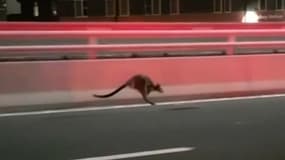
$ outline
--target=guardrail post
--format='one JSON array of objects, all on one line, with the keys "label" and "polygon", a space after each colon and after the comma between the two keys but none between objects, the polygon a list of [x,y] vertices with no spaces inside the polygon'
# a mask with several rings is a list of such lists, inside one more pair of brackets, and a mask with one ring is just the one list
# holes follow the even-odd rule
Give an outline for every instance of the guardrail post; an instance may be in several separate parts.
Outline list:
[{"label": "guardrail post", "polygon": [[[226,53],[228,55],[234,55],[234,47],[233,46],[229,46],[228,48],[227,46]],[[231,42],[235,42],[236,38],[235,35],[230,35],[228,38],[228,42],[231,43]]]},{"label": "guardrail post", "polygon": [[[97,54],[95,50],[88,50],[88,58],[91,59],[96,59],[96,54]],[[93,36],[89,36],[91,37],[88,37],[88,43],[89,45],[96,44],[97,44],[97,38]]]}]

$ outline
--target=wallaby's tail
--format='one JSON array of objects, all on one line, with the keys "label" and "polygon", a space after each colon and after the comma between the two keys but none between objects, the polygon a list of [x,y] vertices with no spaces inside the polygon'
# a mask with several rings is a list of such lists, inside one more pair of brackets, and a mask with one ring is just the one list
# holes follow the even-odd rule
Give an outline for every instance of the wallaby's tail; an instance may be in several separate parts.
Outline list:
[{"label": "wallaby's tail", "polygon": [[126,87],[127,87],[127,83],[124,84],[112,92],[108,94],[104,95],[98,95],[94,94],[93,96],[99,98],[105,98],[110,97],[114,95]]}]

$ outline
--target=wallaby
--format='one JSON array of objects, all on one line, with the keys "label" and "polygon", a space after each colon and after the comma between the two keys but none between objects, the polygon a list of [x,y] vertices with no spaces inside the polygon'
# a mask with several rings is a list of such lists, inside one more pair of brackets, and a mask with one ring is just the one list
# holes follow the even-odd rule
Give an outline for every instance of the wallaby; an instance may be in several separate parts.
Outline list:
[{"label": "wallaby", "polygon": [[123,89],[127,87],[133,88],[134,89],[138,91],[142,96],[144,100],[148,103],[152,105],[155,105],[155,103],[149,100],[147,97],[152,91],[157,91],[162,93],[163,91],[160,85],[161,84],[154,84],[150,78],[148,76],[139,74],[137,75],[135,75],[129,79],[129,80],[112,92],[108,94],[104,95],[97,95],[95,94],[92,96],[100,98],[105,98],[110,97],[114,95]]}]

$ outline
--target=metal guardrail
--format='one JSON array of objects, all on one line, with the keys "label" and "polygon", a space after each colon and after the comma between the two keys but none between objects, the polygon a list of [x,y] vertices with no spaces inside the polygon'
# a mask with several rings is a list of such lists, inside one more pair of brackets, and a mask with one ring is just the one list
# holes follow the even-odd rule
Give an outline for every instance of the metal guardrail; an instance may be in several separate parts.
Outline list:
[{"label": "metal guardrail", "polygon": [[[279,49],[283,49],[285,45],[285,41],[281,40],[275,41],[254,41],[238,42],[236,38],[251,37],[285,37],[285,29],[232,29],[228,30],[96,30],[54,31],[0,31],[0,40],[11,39],[24,39],[22,40],[31,39],[62,39],[67,38],[71,39],[82,38],[87,39],[87,44],[54,45],[22,45],[0,46],[0,53],[11,54],[15,53],[19,54],[28,52],[39,55],[43,53],[60,52],[85,52],[95,58],[98,51],[121,52],[141,52],[158,51],[163,52],[174,51],[188,51],[211,50],[220,50],[227,55],[234,55],[236,49]],[[177,38],[206,38],[204,37],[217,38],[225,38],[226,42],[197,42],[191,43],[187,42],[163,43],[114,44],[98,44],[97,39],[131,39],[158,38],[162,39]]]},{"label": "metal guardrail", "polygon": [[121,31],[115,30],[114,31],[108,30],[93,30],[87,31],[83,30],[73,31],[0,31],[0,39],[15,38],[21,39],[22,38],[81,38],[121,38],[119,39],[126,38],[167,38],[198,37],[228,37],[229,39],[233,37],[252,36],[252,37],[281,36],[285,36],[285,29],[259,29],[237,30],[231,29],[233,30],[169,30],[171,31],[163,30],[119,30]]},{"label": "metal guardrail", "polygon": [[251,24],[239,23],[212,23],[203,22],[205,23],[174,22],[176,23],[168,22],[110,22],[40,22],[42,23],[34,22],[0,22],[0,30],[28,30],[32,31],[37,30],[84,30],[104,29],[109,30],[138,30],[143,28],[145,30],[207,30],[212,29],[210,30],[227,29],[280,29],[285,28],[285,22],[275,22],[271,23],[267,22]]},{"label": "metal guardrail", "polygon": [[280,48],[285,46],[285,41],[276,41],[274,42],[229,42],[225,43],[221,42],[211,43],[180,43],[144,44],[123,44],[101,45],[97,44],[75,45],[49,45],[27,46],[0,46],[0,52],[15,52],[19,53],[24,52],[41,52],[39,53],[46,52],[63,52],[61,51],[68,52],[93,51],[99,51],[128,52],[132,52],[141,51],[139,52],[148,51],[178,51],[195,50],[214,49],[224,49],[236,47],[243,48],[260,48],[264,49],[269,48]]}]

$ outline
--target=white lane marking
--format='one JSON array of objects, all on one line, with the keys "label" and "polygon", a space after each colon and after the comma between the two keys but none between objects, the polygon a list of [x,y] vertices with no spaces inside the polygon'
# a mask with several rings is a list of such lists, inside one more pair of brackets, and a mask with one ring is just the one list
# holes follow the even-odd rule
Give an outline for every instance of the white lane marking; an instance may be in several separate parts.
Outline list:
[{"label": "white lane marking", "polygon": [[0,114],[0,118],[3,117],[21,116],[28,116],[37,115],[54,114],[64,113],[79,112],[95,111],[106,110],[116,109],[131,108],[136,108],[150,106],[147,104],[133,104],[131,105],[126,105],[108,106],[99,106],[79,108],[67,109],[48,110],[40,111],[25,112],[11,113],[6,113]]},{"label": "white lane marking", "polygon": [[[107,106],[97,106],[80,108],[66,109],[47,110],[41,111],[24,112],[8,113],[4,113],[0,114],[0,118],[5,117],[25,116],[41,115],[52,114],[68,113],[77,112],[97,111],[106,110],[118,109],[133,108],[148,107],[152,107],[148,104],[133,104],[129,105],[125,105]],[[195,100],[177,101],[165,102],[155,103],[158,105],[174,105],[189,104],[200,103],[219,102],[224,101],[243,100],[257,99],[268,98],[281,97],[285,97],[285,94],[276,94],[272,95],[265,95],[253,96],[239,97],[225,98],[207,99]]]},{"label": "white lane marking", "polygon": [[186,104],[201,103],[218,102],[224,101],[228,101],[243,100],[248,100],[257,99],[268,98],[285,97],[285,94],[272,94],[270,95],[266,95],[250,96],[234,97],[225,98],[221,98],[205,99],[191,100],[181,101],[169,102],[165,102],[157,103],[160,105],[175,105]]},{"label": "white lane marking", "polygon": [[165,149],[157,150],[147,151],[131,153],[122,154],[106,156],[89,158],[77,159],[78,160],[115,160],[122,159],[133,158],[142,157],[158,155],[167,154],[182,152],[184,152],[191,151],[195,149],[194,147],[183,147],[179,148],[175,148]]}]

